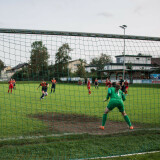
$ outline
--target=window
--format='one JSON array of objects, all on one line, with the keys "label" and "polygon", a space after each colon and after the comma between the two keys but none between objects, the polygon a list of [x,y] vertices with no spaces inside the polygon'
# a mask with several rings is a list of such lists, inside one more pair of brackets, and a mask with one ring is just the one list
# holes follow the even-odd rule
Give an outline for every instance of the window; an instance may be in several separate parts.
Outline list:
[{"label": "window", "polygon": [[117,58],[117,63],[120,63],[120,58]]},{"label": "window", "polygon": [[139,58],[136,58],[136,60],[139,60]]}]

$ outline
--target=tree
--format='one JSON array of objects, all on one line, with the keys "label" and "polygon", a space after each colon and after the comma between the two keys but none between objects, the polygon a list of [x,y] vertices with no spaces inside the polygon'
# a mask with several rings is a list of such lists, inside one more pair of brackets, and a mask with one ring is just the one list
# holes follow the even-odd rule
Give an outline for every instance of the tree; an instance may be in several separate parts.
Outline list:
[{"label": "tree", "polygon": [[68,74],[69,70],[67,68],[69,59],[70,61],[71,59],[70,55],[69,57],[69,52],[72,51],[72,50],[66,42],[65,44],[64,44],[59,48],[57,53],[56,54],[55,63],[56,61],[55,68],[55,72],[56,76],[66,76]]},{"label": "tree", "polygon": [[90,65],[93,65],[97,67],[97,76],[102,78],[103,74],[103,72],[98,72],[105,69],[104,68],[107,63],[111,63],[112,61],[111,56],[107,55],[102,53],[100,56],[101,57],[95,58],[94,57],[90,63]]},{"label": "tree", "polygon": [[79,58],[80,64],[77,65],[77,69],[76,74],[78,77],[82,77],[85,78],[86,76],[85,66],[83,66],[87,63],[85,62],[87,61],[80,59]]},{"label": "tree", "polygon": [[42,41],[36,41],[32,43],[31,48],[32,48],[31,53],[30,60],[31,68],[34,74],[35,73],[39,73],[41,71],[45,70],[48,66],[48,60],[50,56],[49,55],[46,47],[44,46],[46,45],[43,45]]},{"label": "tree", "polygon": [[90,65],[93,65],[97,67],[97,72],[99,70],[103,70],[105,65],[108,63],[111,63],[112,61],[111,56],[107,55],[102,53],[100,56],[101,57],[95,58],[94,57],[90,63]]},{"label": "tree", "polygon": [[0,58],[0,74],[1,76],[1,71],[4,67],[4,63]]}]

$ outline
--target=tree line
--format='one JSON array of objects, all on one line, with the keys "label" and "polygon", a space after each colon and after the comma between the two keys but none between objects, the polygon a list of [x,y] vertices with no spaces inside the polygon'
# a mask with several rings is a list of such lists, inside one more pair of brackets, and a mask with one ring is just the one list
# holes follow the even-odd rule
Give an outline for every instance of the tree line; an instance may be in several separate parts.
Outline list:
[{"label": "tree line", "polygon": [[[31,44],[31,49],[30,53],[31,53],[29,62],[28,66],[24,68],[20,71],[18,71],[11,77],[17,80],[39,80],[43,79],[45,80],[49,80],[55,77],[60,80],[60,77],[68,77],[68,75],[71,77],[80,77],[84,78],[89,77],[99,77],[103,76],[102,72],[98,72],[99,70],[103,70],[106,63],[108,63],[112,62],[112,60],[110,56],[102,53],[99,57],[95,58],[92,59],[89,65],[92,65],[97,67],[96,71],[92,68],[91,73],[87,73],[85,69],[86,60],[80,59],[79,58],[80,64],[77,65],[77,71],[73,73],[72,73],[70,69],[68,69],[68,65],[71,58],[69,54],[72,50],[67,42],[58,48],[58,50],[55,55],[55,64],[51,64],[49,65],[48,61],[50,57],[47,47],[41,42],[43,41],[36,41]],[[0,68],[1,70],[4,66],[4,62],[2,64],[0,60]]]}]

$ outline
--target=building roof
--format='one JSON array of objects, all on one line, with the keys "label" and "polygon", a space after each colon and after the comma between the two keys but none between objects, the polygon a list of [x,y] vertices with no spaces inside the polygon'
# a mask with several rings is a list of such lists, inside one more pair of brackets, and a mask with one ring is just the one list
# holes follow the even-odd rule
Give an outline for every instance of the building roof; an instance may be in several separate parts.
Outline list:
[{"label": "building roof", "polygon": [[[131,63],[125,63],[125,67],[126,65],[137,66],[154,66],[151,64],[145,64]],[[105,66],[109,65],[118,66],[123,66],[123,63],[107,63]]]},{"label": "building roof", "polygon": [[[153,64],[145,64],[131,63],[125,63],[125,65],[139,66],[153,66]],[[123,66],[123,63],[108,63],[104,66],[110,65],[111,67],[111,65],[114,66]],[[85,66],[86,68],[89,67],[98,67],[95,65],[91,65],[89,66]]]},{"label": "building roof", "polygon": [[[125,57],[146,57],[151,58],[153,56],[147,55],[143,55],[137,54],[139,55],[125,55]],[[116,55],[118,56],[114,56],[117,57],[124,57],[124,55]]]},{"label": "building roof", "polygon": [[23,64],[18,64],[18,65],[10,69],[13,70],[14,70],[22,68],[27,65],[29,64],[27,63],[21,63]]},{"label": "building roof", "polygon": [[[80,61],[82,59],[75,59],[77,60],[72,60],[68,62],[71,63],[76,61]],[[85,63],[84,61],[83,63]]]}]

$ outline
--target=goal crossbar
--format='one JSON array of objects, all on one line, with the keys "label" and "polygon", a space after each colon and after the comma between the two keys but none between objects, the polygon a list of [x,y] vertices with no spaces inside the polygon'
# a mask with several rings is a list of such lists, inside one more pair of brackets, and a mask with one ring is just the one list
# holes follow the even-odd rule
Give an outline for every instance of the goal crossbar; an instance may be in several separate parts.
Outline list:
[{"label": "goal crossbar", "polygon": [[56,31],[40,30],[36,30],[20,29],[12,29],[0,28],[0,33],[11,33],[16,34],[14,33],[21,34],[31,34],[48,35],[55,35],[68,36],[72,36],[89,37],[94,37],[105,38],[109,38],[126,39],[142,40],[159,41],[160,41],[160,37],[155,37],[139,36],[127,35],[111,34],[94,33],[78,32],[72,32],[60,31]]}]

